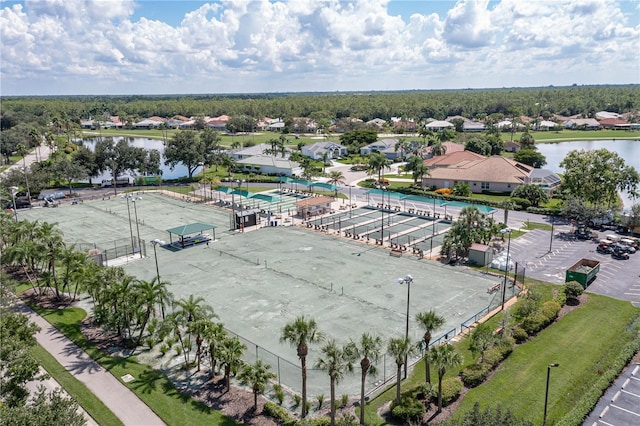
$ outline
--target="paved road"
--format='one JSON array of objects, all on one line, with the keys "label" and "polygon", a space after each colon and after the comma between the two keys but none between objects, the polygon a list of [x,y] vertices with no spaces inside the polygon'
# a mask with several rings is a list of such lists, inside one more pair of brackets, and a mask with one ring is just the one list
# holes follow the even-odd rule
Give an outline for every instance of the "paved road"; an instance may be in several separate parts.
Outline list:
[{"label": "paved road", "polygon": [[103,368],[76,345],[43,318],[38,315],[25,304],[21,303],[17,306],[17,310],[27,315],[32,322],[38,325],[42,330],[36,334],[36,340],[66,369],[88,388],[92,392],[126,425],[164,425],[163,421],[130,390],[109,372]]}]

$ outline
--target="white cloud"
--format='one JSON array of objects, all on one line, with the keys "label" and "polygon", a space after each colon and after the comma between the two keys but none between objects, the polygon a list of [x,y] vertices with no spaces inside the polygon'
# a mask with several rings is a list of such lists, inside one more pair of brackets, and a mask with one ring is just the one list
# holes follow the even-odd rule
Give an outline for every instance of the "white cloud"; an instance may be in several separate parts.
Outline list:
[{"label": "white cloud", "polygon": [[623,3],[612,0],[562,0],[529,2],[506,0],[494,3],[487,0],[457,1],[445,15],[413,13],[407,22],[387,12],[388,0],[337,1],[298,0],[289,2],[255,1],[229,1],[205,4],[184,15],[177,25],[146,18],[132,19],[138,5],[129,0],[37,0],[0,9],[1,60],[0,75],[4,94],[74,93],[207,92],[253,91],[414,89],[504,86],[506,81],[518,86],[555,84],[553,77],[565,72],[579,83],[599,83],[638,82],[639,56],[637,46],[640,30],[635,17],[629,24],[629,13],[637,12],[634,4],[624,13]]}]

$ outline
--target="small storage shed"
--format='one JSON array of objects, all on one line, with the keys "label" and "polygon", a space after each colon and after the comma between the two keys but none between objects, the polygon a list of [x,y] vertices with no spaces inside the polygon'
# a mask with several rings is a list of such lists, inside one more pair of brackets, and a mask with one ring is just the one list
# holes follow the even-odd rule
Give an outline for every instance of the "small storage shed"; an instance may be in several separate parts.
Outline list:
[{"label": "small storage shed", "polygon": [[470,263],[477,265],[485,266],[491,263],[493,259],[493,251],[491,247],[487,245],[477,243],[473,243],[469,250],[469,254],[468,258]]},{"label": "small storage shed", "polygon": [[334,200],[334,197],[323,196],[318,197],[310,197],[297,202],[296,201],[297,215],[303,218],[308,218],[313,216],[322,215],[331,212],[331,204]]},{"label": "small storage shed", "polygon": [[248,210],[235,211],[235,229],[242,229],[250,226],[254,226],[260,223],[260,209],[246,209]]}]

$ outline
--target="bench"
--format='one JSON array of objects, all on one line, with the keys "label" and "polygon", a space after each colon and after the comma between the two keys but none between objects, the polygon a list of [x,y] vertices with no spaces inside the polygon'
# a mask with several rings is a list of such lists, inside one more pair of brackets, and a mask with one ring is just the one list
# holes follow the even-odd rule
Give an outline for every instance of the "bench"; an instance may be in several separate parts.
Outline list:
[{"label": "bench", "polygon": [[487,291],[488,293],[492,293],[496,291],[500,288],[501,284],[499,283],[496,284],[490,287],[488,287]]},{"label": "bench", "polygon": [[397,249],[393,249],[390,253],[391,256],[396,257],[402,257],[402,251]]}]

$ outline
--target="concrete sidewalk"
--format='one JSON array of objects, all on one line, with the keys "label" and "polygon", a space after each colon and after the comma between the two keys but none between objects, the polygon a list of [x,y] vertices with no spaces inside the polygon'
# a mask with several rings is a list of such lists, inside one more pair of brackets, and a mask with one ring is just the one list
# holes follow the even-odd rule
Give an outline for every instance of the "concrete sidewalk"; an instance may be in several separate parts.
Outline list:
[{"label": "concrete sidewalk", "polygon": [[23,303],[21,302],[16,306],[16,310],[28,316],[30,321],[38,325],[42,330],[35,335],[37,341],[66,369],[88,388],[92,392],[126,425],[161,425],[165,424],[154,412],[131,391],[108,371],[103,368],[76,345],[48,322]]}]

